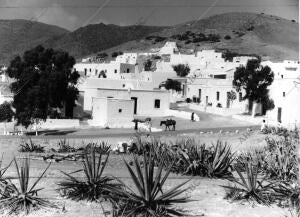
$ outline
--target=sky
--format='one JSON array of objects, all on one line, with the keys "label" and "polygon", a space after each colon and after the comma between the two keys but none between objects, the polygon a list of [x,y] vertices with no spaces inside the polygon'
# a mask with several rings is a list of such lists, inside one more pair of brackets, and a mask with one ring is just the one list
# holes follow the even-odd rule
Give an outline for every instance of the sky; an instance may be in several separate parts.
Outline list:
[{"label": "sky", "polygon": [[254,12],[274,15],[289,19],[299,20],[299,0],[0,0],[0,19],[24,19],[43,22],[49,24],[57,25],[72,31],[87,24],[98,23],[102,22],[106,24],[129,25],[137,24],[152,25],[171,25],[183,23],[188,21],[200,19],[211,15],[229,12]]}]

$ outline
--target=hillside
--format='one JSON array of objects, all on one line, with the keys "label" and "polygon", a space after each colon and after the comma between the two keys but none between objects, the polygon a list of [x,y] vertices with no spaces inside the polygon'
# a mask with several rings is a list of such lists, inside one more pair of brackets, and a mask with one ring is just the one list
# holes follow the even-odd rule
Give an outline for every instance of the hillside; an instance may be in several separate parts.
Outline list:
[{"label": "hillside", "polygon": [[132,40],[137,40],[142,38],[146,36],[151,33],[161,31],[167,27],[141,26],[128,26],[106,25],[101,23],[99,24],[95,24],[80,28],[73,32],[65,35],[61,37],[48,40],[45,44],[48,47],[59,48],[63,49],[67,51],[72,55],[76,57],[80,57],[103,50],[113,47]]},{"label": "hillside", "polygon": [[12,57],[18,54],[20,55],[26,50],[40,44],[58,49],[63,49],[67,51],[72,55],[78,58],[104,51],[110,54],[115,51],[148,51],[153,48],[160,48],[168,40],[176,41],[181,49],[182,52],[189,49],[225,49],[244,54],[257,54],[267,59],[275,60],[292,59],[298,60],[299,48],[299,27],[298,23],[271,15],[250,13],[228,13],[209,17],[198,21],[194,21],[170,27],[140,26],[128,26],[106,25],[102,23],[90,25],[77,29],[73,33],[59,27],[36,22],[21,20],[0,20],[0,60],[0,64],[7,64]]},{"label": "hillside", "polygon": [[136,51],[141,50],[146,51],[152,48],[159,48],[168,40],[176,41],[182,51],[188,49],[225,49],[244,54],[257,54],[261,56],[265,59],[270,59],[276,61],[287,59],[298,60],[299,54],[299,27],[298,23],[288,20],[270,15],[250,13],[226,13],[209,17],[198,21],[194,21],[175,26],[172,28],[165,29],[151,37],[136,41],[132,41],[110,49],[105,51],[109,53],[115,51]]},{"label": "hillside", "polygon": [[56,26],[48,25],[43,23],[35,22],[24,20],[0,20],[0,64],[8,63],[12,57],[18,54],[22,53],[29,48],[33,47],[39,44],[43,43],[51,38],[63,35],[68,33],[68,31],[62,28]]}]

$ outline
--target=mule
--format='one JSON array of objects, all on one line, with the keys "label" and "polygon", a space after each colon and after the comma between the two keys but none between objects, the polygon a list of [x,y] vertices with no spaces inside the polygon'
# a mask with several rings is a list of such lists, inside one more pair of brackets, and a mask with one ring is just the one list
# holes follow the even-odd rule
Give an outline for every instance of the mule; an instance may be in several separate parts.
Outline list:
[{"label": "mule", "polygon": [[167,119],[166,121],[162,121],[160,122],[160,126],[165,125],[165,132],[168,128],[169,131],[171,131],[171,127],[172,125],[172,130],[175,131],[176,125],[176,121],[171,119]]}]

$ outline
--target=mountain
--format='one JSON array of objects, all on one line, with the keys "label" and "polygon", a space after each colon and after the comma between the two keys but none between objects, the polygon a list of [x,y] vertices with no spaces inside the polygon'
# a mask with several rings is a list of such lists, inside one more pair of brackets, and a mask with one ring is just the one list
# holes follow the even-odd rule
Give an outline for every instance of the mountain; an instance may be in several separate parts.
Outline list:
[{"label": "mountain", "polygon": [[295,60],[299,60],[299,25],[297,22],[270,15],[251,13],[238,13],[234,12],[212,16],[198,21],[193,21],[167,28],[142,40],[131,41],[127,43],[106,50],[107,53],[118,51],[147,51],[154,48],[159,48],[168,40],[176,41],[181,51],[193,49],[209,49],[228,50],[243,54],[257,54],[261,56],[265,59],[276,61],[287,59]]},{"label": "mountain", "polygon": [[54,38],[45,42],[46,47],[59,48],[68,51],[72,55],[76,57],[80,57],[101,51],[121,44],[130,41],[140,39],[146,36],[151,33],[160,31],[167,28],[166,27],[144,26],[139,25],[127,26],[119,26],[110,24],[108,26],[102,23],[90,25],[80,28],[75,31],[58,38]]},{"label": "mountain", "polygon": [[12,57],[18,54],[20,55],[26,50],[39,44],[58,49],[64,49],[77,58],[102,52],[106,52],[109,54],[115,51],[148,51],[154,48],[160,48],[168,40],[176,41],[182,52],[194,49],[216,49],[220,50],[224,49],[243,54],[257,54],[266,59],[276,60],[291,59],[298,60],[299,54],[299,26],[297,22],[270,15],[251,13],[228,13],[224,14],[216,15],[201,20],[189,22],[169,27],[143,26],[139,25],[129,26],[106,25],[102,23],[90,25],[83,27],[71,32],[59,27],[36,22],[21,20],[0,20],[0,64],[7,64]]},{"label": "mountain", "polygon": [[69,31],[59,27],[38,22],[23,20],[0,20],[0,64],[8,63],[14,55],[22,54],[26,50],[33,47],[43,43],[51,38],[63,35],[69,33]]}]

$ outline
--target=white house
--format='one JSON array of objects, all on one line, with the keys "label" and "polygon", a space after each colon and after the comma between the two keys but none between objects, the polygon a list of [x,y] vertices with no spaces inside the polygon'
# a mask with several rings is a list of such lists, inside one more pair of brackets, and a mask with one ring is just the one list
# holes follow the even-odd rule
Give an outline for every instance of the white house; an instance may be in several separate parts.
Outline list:
[{"label": "white house", "polygon": [[84,76],[98,78],[123,79],[129,79],[134,78],[136,77],[137,69],[136,65],[126,63],[122,63],[114,61],[112,61],[107,63],[87,62],[76,63],[74,66],[74,69],[84,75]]},{"label": "white house", "polygon": [[93,98],[109,98],[133,100],[134,102],[134,108],[132,112],[134,115],[141,116],[164,116],[168,114],[166,113],[169,109],[169,103],[170,105],[169,96],[169,91],[156,90],[128,89],[129,90],[123,89],[95,88],[91,88],[90,90],[88,87],[84,93],[84,111],[93,111]]},{"label": "white house", "polygon": [[266,117],[270,123],[275,123],[280,121],[283,125],[287,127],[292,128],[296,125],[300,125],[300,104],[298,100],[300,99],[300,66],[299,62],[295,61],[286,61],[275,63],[268,61],[262,63],[262,65],[267,65],[271,68],[274,73],[274,81],[270,87],[270,98],[274,100],[275,108],[267,113]]},{"label": "white house", "polygon": [[92,118],[93,116],[92,123],[95,126],[107,127],[106,126],[113,128],[121,128],[125,127],[128,128],[133,127],[133,123],[132,120],[134,119],[133,115],[134,105],[134,101],[130,99],[126,99],[108,98],[104,97],[106,98],[93,98],[93,101]]}]

